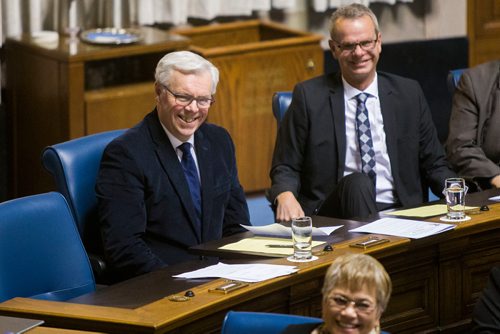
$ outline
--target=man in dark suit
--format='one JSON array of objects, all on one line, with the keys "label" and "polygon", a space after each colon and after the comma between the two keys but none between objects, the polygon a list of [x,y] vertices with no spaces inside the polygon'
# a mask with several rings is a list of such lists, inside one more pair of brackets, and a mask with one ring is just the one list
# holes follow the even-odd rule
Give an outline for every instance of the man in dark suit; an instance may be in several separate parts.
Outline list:
[{"label": "man in dark suit", "polygon": [[438,139],[428,106],[420,86],[415,81],[386,73],[376,73],[376,67],[381,51],[382,36],[379,30],[376,17],[370,9],[360,4],[353,4],[339,9],[332,14],[330,25],[331,39],[329,43],[333,56],[338,60],[341,72],[322,76],[300,83],[294,89],[292,102],[280,126],[274,153],[271,173],[272,185],[268,197],[276,207],[276,219],[285,221],[298,216],[317,214],[342,218],[363,217],[391,207],[418,205],[425,199],[422,187],[425,180],[436,194],[441,193],[446,178],[455,176],[445,159],[444,151]]},{"label": "man in dark suit", "polygon": [[159,61],[155,74],[156,108],[138,124],[110,143],[104,152],[96,186],[102,235],[105,252],[115,272],[115,278],[119,280],[145,273],[176,263],[199,258],[188,253],[188,247],[242,231],[240,224],[249,224],[249,214],[243,190],[238,179],[233,142],[225,129],[205,122],[210,107],[213,102],[219,75],[218,70],[207,60],[191,52],[182,51],[168,54]]}]

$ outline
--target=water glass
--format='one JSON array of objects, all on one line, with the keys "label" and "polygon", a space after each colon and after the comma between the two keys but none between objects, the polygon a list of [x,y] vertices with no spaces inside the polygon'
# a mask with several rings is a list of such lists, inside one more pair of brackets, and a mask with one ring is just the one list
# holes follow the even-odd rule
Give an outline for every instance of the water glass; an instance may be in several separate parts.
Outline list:
[{"label": "water glass", "polygon": [[445,196],[447,207],[447,219],[452,220],[460,220],[465,219],[465,196],[468,189],[463,178],[449,178],[445,180],[445,187],[443,193]]},{"label": "water glass", "polygon": [[311,217],[300,217],[292,219],[291,227],[292,229],[292,233],[294,252],[294,259],[299,260],[308,260],[312,258],[312,221]]}]

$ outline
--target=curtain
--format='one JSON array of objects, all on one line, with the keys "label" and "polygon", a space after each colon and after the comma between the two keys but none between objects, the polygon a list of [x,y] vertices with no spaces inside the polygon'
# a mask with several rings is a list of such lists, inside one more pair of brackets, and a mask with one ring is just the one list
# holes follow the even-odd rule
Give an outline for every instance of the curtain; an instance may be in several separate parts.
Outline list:
[{"label": "curtain", "polygon": [[[265,12],[276,9],[287,11],[304,11],[307,6],[318,12],[333,8],[353,2],[353,0],[0,0],[0,12],[2,24],[0,28],[0,48],[6,36],[24,33],[34,33],[44,30],[64,32],[69,24],[84,29],[103,27],[127,27],[133,25],[144,25],[163,24],[182,25],[187,23],[189,18],[195,18],[209,21],[218,17],[239,16],[249,16],[257,12]],[[372,2],[382,2],[393,4],[397,2],[410,2],[414,0],[356,0],[367,5]]]},{"label": "curtain", "polygon": [[268,11],[272,9],[293,9],[301,2],[306,0],[0,0],[0,9],[2,25],[0,47],[7,36],[23,33],[34,33],[44,30],[64,32],[68,25],[76,25],[82,29],[86,29],[102,27],[127,27],[133,25],[148,25],[168,23],[174,25],[186,24],[189,18],[195,18],[209,20],[222,16],[250,16],[256,11]]}]

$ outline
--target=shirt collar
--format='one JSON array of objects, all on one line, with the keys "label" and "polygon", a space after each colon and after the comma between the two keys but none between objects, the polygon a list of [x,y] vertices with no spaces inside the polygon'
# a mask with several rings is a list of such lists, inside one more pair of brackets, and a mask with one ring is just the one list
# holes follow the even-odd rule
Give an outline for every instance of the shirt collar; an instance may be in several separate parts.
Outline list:
[{"label": "shirt collar", "polygon": [[359,94],[362,92],[368,93],[371,96],[378,98],[378,76],[376,72],[375,75],[374,79],[370,85],[363,91],[361,91],[356,88],[352,86],[345,80],[343,76],[342,77],[343,84],[344,88],[344,94],[347,100],[353,99],[354,98]]},{"label": "shirt collar", "polygon": [[[176,148],[181,145],[183,142],[178,139],[172,134],[166,128],[160,120],[160,123],[168,138],[170,142],[174,149],[178,149]],[[194,136],[192,136],[185,142],[189,142],[194,148]]]}]

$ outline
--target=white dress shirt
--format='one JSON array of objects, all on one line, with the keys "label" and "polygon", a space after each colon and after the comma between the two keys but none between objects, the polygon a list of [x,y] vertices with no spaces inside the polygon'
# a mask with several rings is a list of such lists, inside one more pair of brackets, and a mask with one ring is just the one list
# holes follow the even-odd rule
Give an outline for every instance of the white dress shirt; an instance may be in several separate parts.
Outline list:
[{"label": "white dress shirt", "polygon": [[[171,144],[175,151],[180,161],[182,160],[182,156],[183,154],[181,150],[177,147],[184,143],[178,139],[168,131],[166,127],[160,122],[166,134],[169,139]],[[195,163],[198,175],[198,178],[201,182],[201,180],[198,163],[196,153],[194,147],[194,136],[192,136],[186,141],[191,144],[190,149],[190,151]]]},{"label": "white dress shirt", "polygon": [[[384,123],[381,111],[380,102],[378,95],[378,77],[376,75],[374,80],[364,92],[369,94],[365,104],[368,112],[376,164],[375,168],[376,178],[376,201],[380,203],[394,203],[397,201],[394,193],[394,181],[392,175],[390,161],[387,150],[386,141],[386,135],[384,129]],[[357,103],[356,96],[362,92],[347,83],[342,76],[344,90],[345,110],[346,132],[346,155],[344,176],[348,175],[354,172],[362,172],[362,167],[359,146],[356,128],[356,113]]]}]

